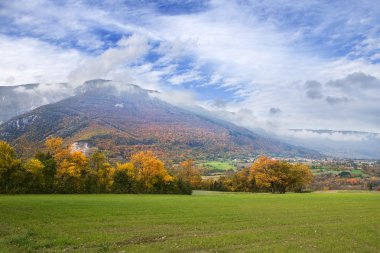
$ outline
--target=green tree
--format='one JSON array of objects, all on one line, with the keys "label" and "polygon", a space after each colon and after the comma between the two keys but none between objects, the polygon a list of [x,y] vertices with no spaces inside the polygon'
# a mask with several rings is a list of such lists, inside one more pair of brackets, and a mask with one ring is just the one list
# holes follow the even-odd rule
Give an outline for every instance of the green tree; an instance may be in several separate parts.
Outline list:
[{"label": "green tree", "polygon": [[54,191],[54,179],[56,172],[56,168],[57,166],[55,161],[52,155],[48,153],[40,152],[38,152],[35,156],[35,158],[39,160],[43,165],[43,170],[42,172],[44,180],[43,186],[44,185],[42,192],[47,193],[53,193]]}]

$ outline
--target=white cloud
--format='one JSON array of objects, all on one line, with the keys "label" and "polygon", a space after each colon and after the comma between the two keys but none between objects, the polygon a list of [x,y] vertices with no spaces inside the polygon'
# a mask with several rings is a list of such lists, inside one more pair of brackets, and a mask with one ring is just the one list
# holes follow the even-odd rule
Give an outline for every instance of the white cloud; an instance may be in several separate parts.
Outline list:
[{"label": "white cloud", "polygon": [[167,102],[176,106],[193,107],[194,107],[199,103],[196,96],[192,91],[186,90],[181,91],[175,90],[171,90],[173,91],[167,91],[153,94],[153,96],[155,96],[162,100]]},{"label": "white cloud", "polygon": [[139,35],[135,34],[128,38],[123,38],[117,42],[118,47],[108,49],[99,56],[94,58],[87,59],[75,70],[69,74],[68,78],[70,83],[75,83],[80,84],[87,80],[99,78],[107,78],[110,72],[121,66],[128,66],[134,63],[138,63],[144,55],[148,54],[149,48],[148,42],[146,37]]},{"label": "white cloud", "polygon": [[82,54],[75,50],[67,49],[63,49],[55,46],[35,39],[27,38],[14,38],[0,35],[0,82],[3,84],[8,85],[24,83],[47,82],[51,81],[56,82],[66,81],[68,72],[76,67],[79,61],[83,58]]},{"label": "white cloud", "polygon": [[191,71],[183,74],[175,75],[168,79],[169,82],[174,85],[178,85],[189,82],[193,81],[197,81],[201,79],[203,79],[197,71]]},{"label": "white cloud", "polygon": [[[19,27],[24,27],[26,36],[37,37],[42,40],[29,38],[15,39],[4,35],[0,37],[0,80],[11,84],[41,81],[55,82],[68,80],[76,83],[95,78],[103,78],[138,84],[145,88],[167,91],[194,82],[195,86],[210,90],[210,98],[214,89],[220,89],[240,99],[227,101],[223,110],[232,112],[235,121],[246,126],[261,127],[275,131],[290,128],[321,128],[362,130],[379,132],[378,103],[379,93],[372,91],[349,92],[325,85],[330,81],[343,80],[351,74],[358,72],[380,79],[380,64],[372,62],[378,58],[379,43],[378,36],[379,6],[370,1],[352,2],[343,5],[339,1],[332,4],[319,1],[296,2],[287,0],[274,1],[210,1],[210,8],[202,12],[171,15],[160,13],[149,5],[140,8],[124,5],[119,2],[112,2],[112,7],[106,2],[101,6],[91,6],[81,1],[70,1],[66,4],[58,5],[53,2],[41,0],[37,1],[7,2],[5,10],[0,10],[0,15],[11,17]],[[98,30],[127,36],[114,45],[104,39]],[[195,100],[192,94],[171,94],[171,98],[191,102]],[[312,79],[322,84],[320,88],[311,89],[307,95],[304,84]],[[146,61],[145,57],[150,53],[158,54],[157,59]],[[270,113],[271,107],[282,111],[274,116]],[[214,101],[201,101],[210,107]],[[91,52],[80,52],[82,46]],[[183,60],[187,66],[184,70],[181,65]],[[67,49],[72,43],[76,49]],[[53,40],[51,44],[42,41]]]},{"label": "white cloud", "polygon": [[369,134],[358,133],[354,133],[350,134],[338,132],[324,133],[319,133],[306,130],[301,130],[299,131],[293,131],[281,132],[282,136],[287,136],[295,138],[303,139],[312,141],[315,140],[327,140],[340,142],[344,142],[348,141],[353,142],[360,142],[368,140],[369,136]]},{"label": "white cloud", "polygon": [[306,77],[316,70],[309,67],[320,66],[321,60],[298,52],[289,46],[289,39],[272,25],[259,22],[248,13],[244,12],[236,5],[232,3],[219,5],[207,12],[194,15],[163,16],[155,19],[152,29],[164,41],[182,42],[189,45],[186,49],[188,53],[192,53],[196,58],[199,65],[209,61],[216,70],[215,76],[221,75],[225,78],[233,78],[239,81],[234,85],[254,81],[259,84],[275,84],[293,81],[293,73],[297,73],[297,78]]},{"label": "white cloud", "polygon": [[158,69],[154,69],[154,65],[149,63],[139,65],[135,66],[122,66],[116,67],[109,72],[108,71],[107,78],[109,79],[121,82],[125,82],[134,84],[138,85],[143,88],[152,90],[161,91],[167,89],[162,83],[162,76],[168,75],[172,71],[172,67],[170,66],[164,68]]}]

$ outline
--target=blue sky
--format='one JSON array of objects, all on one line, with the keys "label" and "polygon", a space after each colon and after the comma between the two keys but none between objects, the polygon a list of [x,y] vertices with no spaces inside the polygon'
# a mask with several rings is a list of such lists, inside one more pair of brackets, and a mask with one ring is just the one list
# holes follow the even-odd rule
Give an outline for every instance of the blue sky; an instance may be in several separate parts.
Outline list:
[{"label": "blue sky", "polygon": [[158,1],[89,1],[5,0],[0,2],[0,84],[9,85],[38,82],[69,82],[76,86],[89,79],[104,78],[140,85],[145,88],[176,94],[176,100],[199,105],[229,117],[240,124],[254,128],[263,128],[284,134],[288,128],[351,130],[380,132],[380,19],[380,3],[376,1],[355,0],[317,1],[275,0],[215,1],[178,0]]}]

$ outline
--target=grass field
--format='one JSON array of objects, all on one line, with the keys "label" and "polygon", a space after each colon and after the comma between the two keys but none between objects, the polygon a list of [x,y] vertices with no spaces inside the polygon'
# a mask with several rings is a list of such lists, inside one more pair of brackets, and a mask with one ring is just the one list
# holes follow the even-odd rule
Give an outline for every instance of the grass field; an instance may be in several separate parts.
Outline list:
[{"label": "grass field", "polygon": [[244,194],[197,192],[191,196],[155,195],[0,195],[0,252],[53,251],[82,252],[256,252],[380,252],[380,193],[320,193],[273,195],[269,194]]},{"label": "grass field", "polygon": [[213,161],[209,161],[205,163],[204,164],[208,167],[210,167],[216,170],[230,170],[230,169],[234,170],[236,168],[233,165],[227,162]]}]

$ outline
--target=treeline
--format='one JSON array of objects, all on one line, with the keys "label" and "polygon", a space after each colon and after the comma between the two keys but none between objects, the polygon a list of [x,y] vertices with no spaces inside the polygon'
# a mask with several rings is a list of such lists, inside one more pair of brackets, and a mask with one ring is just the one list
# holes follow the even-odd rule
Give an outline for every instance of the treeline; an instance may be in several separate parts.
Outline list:
[{"label": "treeline", "polygon": [[[68,147],[63,147],[63,140],[60,138],[53,137],[46,140],[45,144],[46,148],[46,152],[38,152],[35,157],[23,163],[17,156],[15,151],[7,142],[0,141],[0,193],[160,193],[183,194],[192,194],[191,184],[187,181],[169,174],[162,161],[158,159],[150,152],[142,152],[132,155],[130,162],[111,165],[104,154],[101,152],[95,152],[89,158],[79,151],[73,151]],[[186,174],[186,171],[179,174]]]},{"label": "treeline", "polygon": [[308,165],[300,164],[291,164],[285,161],[271,159],[265,156],[261,156],[249,167],[228,176],[223,176],[216,180],[207,180],[202,183],[202,189],[207,190],[241,192],[260,192],[283,193],[287,191],[300,192],[304,191],[310,184],[313,180],[313,175]]},{"label": "treeline", "polygon": [[271,159],[265,156],[258,158],[250,167],[219,178],[202,180],[202,174],[192,159],[186,160],[173,168],[167,169],[162,161],[155,157],[150,151],[133,154],[129,162],[112,164],[108,160],[104,153],[97,151],[87,158],[81,151],[74,151],[68,146],[64,147],[62,138],[51,137],[45,141],[46,148],[44,152],[39,151],[35,157],[24,162],[17,158],[15,150],[8,143],[0,141],[0,193],[156,193],[191,194],[193,189],[240,192],[262,192],[283,193],[287,191],[302,192],[313,180],[312,172],[308,166],[301,164],[292,164],[282,161]]}]

